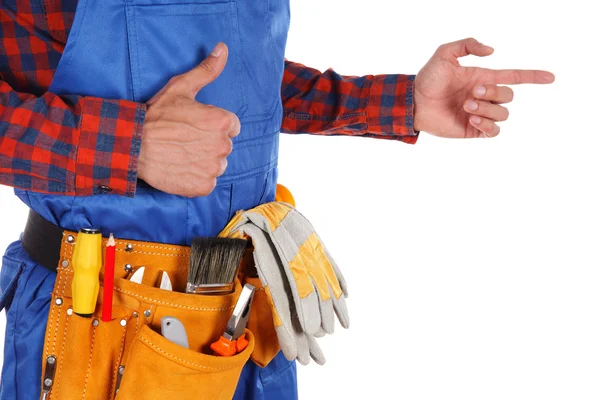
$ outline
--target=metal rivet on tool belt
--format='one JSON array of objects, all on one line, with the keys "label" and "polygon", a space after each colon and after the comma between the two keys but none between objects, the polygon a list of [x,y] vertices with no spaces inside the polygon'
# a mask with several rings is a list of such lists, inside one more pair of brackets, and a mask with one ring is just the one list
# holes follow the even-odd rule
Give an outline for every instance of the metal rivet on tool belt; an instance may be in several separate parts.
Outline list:
[{"label": "metal rivet on tool belt", "polygon": [[138,318],[138,313],[134,311],[132,315],[133,315],[134,318]]},{"label": "metal rivet on tool belt", "polygon": [[120,366],[118,370],[118,373],[121,375],[125,374],[124,373],[125,368],[124,366]]},{"label": "metal rivet on tool belt", "polygon": [[47,399],[52,388],[55,373],[56,365],[57,358],[53,355],[49,355],[46,359],[46,366],[43,379],[43,388],[42,399]]},{"label": "metal rivet on tool belt", "polygon": [[121,319],[120,324],[121,326],[125,327],[127,323],[128,322],[124,319]]},{"label": "metal rivet on tool belt", "polygon": [[76,240],[75,239],[73,235],[68,235],[67,237],[67,241],[68,243],[72,243]]},{"label": "metal rivet on tool belt", "polygon": [[144,316],[146,317],[150,317],[151,315],[151,311],[149,310],[145,310],[144,312]]},{"label": "metal rivet on tool belt", "polygon": [[129,252],[133,250],[133,248],[132,244],[128,243],[128,245],[127,243],[125,249],[128,253]]},{"label": "metal rivet on tool belt", "polygon": [[131,264],[125,264],[124,269],[126,270],[124,271],[130,272],[134,269],[133,268]]},{"label": "metal rivet on tool belt", "polygon": [[92,323],[93,326],[96,327],[99,325],[99,321],[98,319],[94,319]]},{"label": "metal rivet on tool belt", "polygon": [[61,265],[64,267],[68,267],[69,263],[69,261],[65,260],[63,261],[62,261]]},{"label": "metal rivet on tool belt", "polygon": [[68,308],[67,312],[67,316],[68,314],[69,316],[73,314],[73,312],[72,308]]},{"label": "metal rivet on tool belt", "polygon": [[61,298],[57,298],[55,301],[55,304],[60,306],[61,305],[63,304],[63,300]]}]

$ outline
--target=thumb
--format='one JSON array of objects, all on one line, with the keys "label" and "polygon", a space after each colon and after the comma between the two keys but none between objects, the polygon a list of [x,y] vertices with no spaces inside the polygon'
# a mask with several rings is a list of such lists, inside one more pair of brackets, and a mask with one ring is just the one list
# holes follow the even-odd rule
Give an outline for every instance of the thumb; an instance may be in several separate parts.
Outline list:
[{"label": "thumb", "polygon": [[200,90],[215,80],[222,72],[226,64],[228,56],[228,48],[224,43],[220,42],[215,47],[208,57],[197,66],[185,73],[180,75],[170,89],[178,92],[181,94],[194,98]]},{"label": "thumb", "polygon": [[445,44],[439,47],[437,52],[443,57],[454,59],[469,55],[473,55],[482,57],[491,55],[495,49],[478,42],[474,37],[461,40]]}]

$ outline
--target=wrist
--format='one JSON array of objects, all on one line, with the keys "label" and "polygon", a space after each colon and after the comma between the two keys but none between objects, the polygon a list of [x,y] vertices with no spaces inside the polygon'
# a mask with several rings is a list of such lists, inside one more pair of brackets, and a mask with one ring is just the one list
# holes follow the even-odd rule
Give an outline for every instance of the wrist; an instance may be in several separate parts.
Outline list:
[{"label": "wrist", "polygon": [[413,104],[413,129],[415,132],[419,132],[423,130],[423,122],[421,117],[422,115],[421,104],[420,97],[416,85],[414,89]]},{"label": "wrist", "polygon": [[431,118],[427,116],[428,107],[427,106],[427,99],[425,98],[420,90],[420,76],[416,75],[413,91],[413,128],[415,132],[420,132],[424,131],[430,133],[430,127],[427,126],[428,122]]},{"label": "wrist", "polygon": [[421,123],[419,116],[420,115],[418,111],[416,96],[413,105],[413,129],[415,132],[419,132],[422,130]]}]

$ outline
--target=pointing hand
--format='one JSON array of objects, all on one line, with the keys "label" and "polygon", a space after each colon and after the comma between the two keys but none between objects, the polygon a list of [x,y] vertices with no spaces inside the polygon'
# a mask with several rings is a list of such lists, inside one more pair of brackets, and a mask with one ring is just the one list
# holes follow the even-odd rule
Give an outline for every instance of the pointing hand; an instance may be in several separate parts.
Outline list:
[{"label": "pointing hand", "polygon": [[554,82],[554,75],[548,71],[530,70],[495,70],[473,67],[462,67],[457,59],[471,54],[482,57],[491,55],[494,50],[490,47],[482,44],[472,38],[441,45],[433,56],[417,75],[415,79],[414,101],[415,105],[414,118],[414,130],[425,131],[436,136],[451,138],[493,137],[499,135],[500,129],[496,122],[507,120],[509,113],[506,107],[499,105],[511,102],[513,98],[513,90],[505,85],[522,84],[546,84]]}]

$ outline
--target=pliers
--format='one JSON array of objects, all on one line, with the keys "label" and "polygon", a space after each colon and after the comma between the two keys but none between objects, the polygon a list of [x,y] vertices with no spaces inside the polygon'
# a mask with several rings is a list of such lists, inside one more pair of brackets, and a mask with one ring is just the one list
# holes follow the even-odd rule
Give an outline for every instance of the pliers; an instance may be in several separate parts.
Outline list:
[{"label": "pliers", "polygon": [[[159,288],[163,290],[172,291],[172,284],[168,274],[163,270],[160,279]],[[129,279],[130,281],[135,283],[142,284],[143,277],[145,272],[145,267],[143,266],[137,269],[131,276]]]},{"label": "pliers", "polygon": [[245,330],[249,316],[250,309],[255,291],[255,287],[250,284],[245,284],[235,306],[232,314],[229,320],[225,331],[218,341],[211,344],[211,348],[216,355],[225,356],[233,356],[243,351],[249,344],[245,334]]}]

